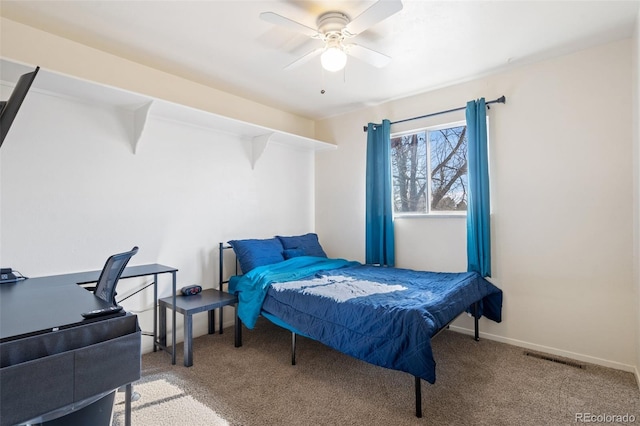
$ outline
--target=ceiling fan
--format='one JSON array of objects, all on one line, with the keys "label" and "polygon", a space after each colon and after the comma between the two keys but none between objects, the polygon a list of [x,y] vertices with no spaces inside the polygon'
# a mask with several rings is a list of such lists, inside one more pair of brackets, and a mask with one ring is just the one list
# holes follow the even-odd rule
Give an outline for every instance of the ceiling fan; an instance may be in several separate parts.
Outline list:
[{"label": "ceiling fan", "polygon": [[316,20],[317,28],[313,28],[273,12],[264,12],[260,14],[260,18],[266,21],[303,34],[322,41],[325,45],[307,53],[284,68],[288,70],[299,66],[320,55],[321,63],[324,69],[333,72],[343,69],[347,61],[347,54],[379,68],[386,66],[392,60],[389,56],[355,43],[345,43],[349,39],[355,37],[377,23],[400,11],[403,7],[401,0],[379,0],[359,15],[353,19],[343,12],[337,11],[332,11],[321,14]]}]

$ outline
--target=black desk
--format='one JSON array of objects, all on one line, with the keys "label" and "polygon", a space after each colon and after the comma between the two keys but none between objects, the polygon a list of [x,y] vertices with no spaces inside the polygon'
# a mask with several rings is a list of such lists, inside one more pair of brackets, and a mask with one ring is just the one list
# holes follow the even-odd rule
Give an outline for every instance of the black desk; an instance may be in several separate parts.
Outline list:
[{"label": "black desk", "polygon": [[[0,426],[35,420],[46,421],[80,408],[127,384],[126,411],[126,424],[130,424],[130,405],[131,383],[140,378],[141,354],[140,331],[135,314],[115,315],[89,320],[82,318],[81,313],[109,305],[77,284],[97,282],[100,270],[45,277],[31,278],[20,282],[0,285],[0,410]],[[125,268],[122,278],[154,275],[154,300],[157,300],[157,274],[170,273],[174,276],[172,290],[175,297],[177,268],[154,264]],[[154,318],[154,351],[157,338],[157,314]],[[175,330],[175,310],[172,323]],[[175,350],[172,356],[175,365]]]}]

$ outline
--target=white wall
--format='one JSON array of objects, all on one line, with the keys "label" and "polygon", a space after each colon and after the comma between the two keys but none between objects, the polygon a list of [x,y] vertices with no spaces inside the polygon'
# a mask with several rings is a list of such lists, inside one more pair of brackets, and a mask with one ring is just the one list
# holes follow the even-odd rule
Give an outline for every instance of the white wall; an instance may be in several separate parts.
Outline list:
[{"label": "white wall", "polygon": [[[384,118],[396,120],[465,105],[468,100],[485,96],[489,100],[506,94],[507,105],[493,105],[489,112],[492,209],[493,282],[504,290],[503,323],[497,324],[483,320],[480,328],[488,337],[536,349],[632,371],[636,361],[637,302],[633,300],[633,183],[631,107],[631,40],[624,40],[463,84],[391,102],[343,116],[316,123],[316,138],[336,138],[338,150],[316,155],[316,231],[323,236],[328,250],[338,256],[364,260],[364,182],[366,134],[361,129],[368,122],[379,122]],[[465,220],[450,218],[396,219],[397,266],[433,270],[466,270]],[[458,120],[462,116],[453,113],[410,125],[420,126]],[[456,327],[473,328],[467,317],[456,321]],[[392,128],[392,132],[405,129],[405,125]]]},{"label": "white wall", "polygon": [[[129,264],[159,263],[178,267],[178,286],[198,284],[211,289],[217,276],[217,244],[233,238],[268,237],[278,234],[295,234],[312,231],[314,223],[314,152],[270,144],[252,171],[247,143],[237,137],[152,118],[147,125],[137,153],[133,154],[130,139],[117,110],[95,106],[31,91],[5,140],[0,153],[0,264],[14,268],[29,276],[35,276],[100,269],[109,255],[138,245],[141,249]],[[150,289],[122,303],[127,310],[138,311],[152,307],[152,293]],[[129,280],[119,283],[119,295],[124,296],[141,283]],[[152,330],[152,316],[148,311],[139,317],[144,331]],[[206,314],[196,318],[196,335],[206,333]],[[170,277],[161,280],[161,296],[170,295]],[[150,350],[151,338],[142,338],[145,350]],[[2,99],[7,99],[10,88],[3,87]],[[228,310],[226,322],[232,321],[232,310]],[[181,327],[177,339],[182,340]]]}]

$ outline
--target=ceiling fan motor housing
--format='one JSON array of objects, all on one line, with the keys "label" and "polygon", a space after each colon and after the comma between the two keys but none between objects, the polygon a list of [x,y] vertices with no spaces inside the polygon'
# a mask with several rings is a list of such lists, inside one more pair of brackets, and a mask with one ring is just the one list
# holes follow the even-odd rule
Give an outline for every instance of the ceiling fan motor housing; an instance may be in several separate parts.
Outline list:
[{"label": "ceiling fan motor housing", "polygon": [[350,22],[350,18],[345,14],[341,12],[333,12],[327,12],[323,14],[318,17],[317,22],[318,31],[326,36],[328,36],[334,33],[341,34],[345,28],[348,23]]}]

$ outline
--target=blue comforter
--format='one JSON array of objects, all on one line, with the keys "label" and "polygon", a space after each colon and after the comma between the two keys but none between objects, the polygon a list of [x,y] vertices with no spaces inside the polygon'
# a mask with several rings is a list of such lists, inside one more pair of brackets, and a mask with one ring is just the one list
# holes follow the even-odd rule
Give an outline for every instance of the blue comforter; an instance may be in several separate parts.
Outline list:
[{"label": "blue comforter", "polygon": [[239,302],[238,314],[247,327],[252,328],[261,313],[281,325],[319,341],[337,350],[373,364],[405,372],[435,383],[435,367],[430,340],[441,329],[475,302],[479,302],[482,315],[497,322],[501,321],[502,291],[476,273],[439,273],[373,266],[337,259],[301,256],[271,265],[259,267],[242,276],[231,278],[230,291],[238,294]]}]

